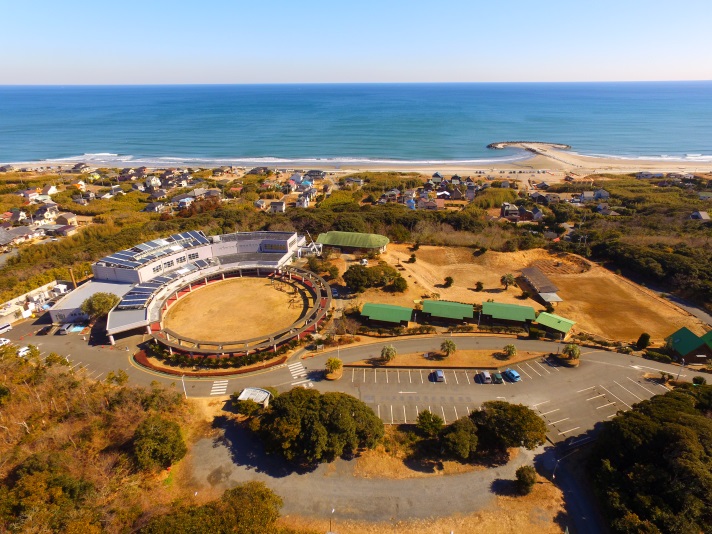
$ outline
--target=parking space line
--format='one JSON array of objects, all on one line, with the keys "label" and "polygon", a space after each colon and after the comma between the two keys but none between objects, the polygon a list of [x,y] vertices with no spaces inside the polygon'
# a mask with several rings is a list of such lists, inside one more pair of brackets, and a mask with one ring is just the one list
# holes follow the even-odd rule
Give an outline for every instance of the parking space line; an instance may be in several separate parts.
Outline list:
[{"label": "parking space line", "polygon": [[588,401],[605,396],[604,394],[599,394],[599,395],[586,399],[586,401]]},{"label": "parking space line", "polygon": [[638,382],[634,380],[629,377],[625,377],[629,380],[643,389],[652,395],[654,395],[654,392],[648,389],[643,386]]},{"label": "parking space line", "polygon": [[470,381],[469,376],[466,370],[464,373],[467,380],[468,385],[470,385]]},{"label": "parking space line", "polygon": [[616,381],[613,382],[632,395],[640,401],[644,400],[643,399],[639,397],[631,391],[626,388]]},{"label": "parking space line", "polygon": [[374,383],[377,383],[377,371],[378,370],[374,369]]},{"label": "parking space line", "polygon": [[458,381],[456,371],[453,371],[454,376],[456,381],[456,385],[459,385],[459,379]]},{"label": "parking space line", "polygon": [[459,417],[457,411],[456,406],[452,406],[454,407],[455,416],[457,420]]},{"label": "parking space line", "polygon": [[404,421],[406,425],[407,423],[406,407],[404,404],[403,408],[404,416]]},{"label": "parking space line", "polygon": [[550,374],[552,373],[537,361],[535,361],[536,364],[548,374]]},{"label": "parking space line", "polygon": [[646,378],[645,380],[653,384],[658,386],[666,391],[669,391],[668,388],[657,382],[653,379],[649,378]]},{"label": "parking space line", "polygon": [[352,368],[352,383],[354,382],[355,370],[355,368]]},{"label": "parking space line", "polygon": [[600,386],[601,388],[614,398],[626,406],[627,406],[630,410],[631,406],[624,402],[619,398],[613,394],[611,392],[601,385]]},{"label": "parking space line", "polygon": [[444,424],[447,424],[446,416],[445,415],[444,408],[441,404],[441,412],[442,410]]},{"label": "parking space line", "polygon": [[606,419],[609,419],[616,416],[617,414],[618,413],[613,413],[615,414],[612,414],[606,417]]},{"label": "parking space line", "polygon": [[547,400],[547,401],[543,401],[535,404],[532,404],[531,407],[535,408],[542,404],[545,404],[551,401]]},{"label": "parking space line", "polygon": [[420,376],[421,380],[421,384],[424,383],[422,373],[422,369],[419,369]]},{"label": "parking space line", "polygon": [[416,416],[419,416],[419,411],[418,406],[415,406],[416,412]]},{"label": "parking space line", "polygon": [[578,391],[575,393],[579,393],[587,391],[591,389],[594,389],[595,387],[596,386],[592,386]]},{"label": "parking space line", "polygon": [[521,371],[530,379],[532,379],[531,375],[530,375],[525,371],[524,370],[521,366],[517,365],[517,366],[520,370]]},{"label": "parking space line", "polygon": [[378,404],[377,407],[378,418],[380,419],[381,418],[380,413],[380,404]]},{"label": "parking space line", "polygon": [[615,402],[612,402],[605,404],[596,408],[597,409],[599,409],[607,407],[615,404]]},{"label": "parking space line", "polygon": [[397,369],[397,380],[399,384],[400,382],[400,380],[399,369]]},{"label": "parking space line", "polygon": [[364,368],[363,371],[363,381],[365,384],[366,380],[366,368]]},{"label": "parking space line", "polygon": [[468,413],[468,417],[471,413],[471,412],[469,408],[469,406],[466,407]]},{"label": "parking space line", "polygon": [[528,362],[524,362],[524,364],[528,366],[531,370],[539,376],[541,376],[541,374],[534,369]]},{"label": "parking space line", "polygon": [[559,433],[560,436],[574,431],[575,430],[579,429],[581,427],[577,427],[570,429]]},{"label": "parking space line", "polygon": [[388,375],[388,371],[386,368],[385,372],[386,378],[386,382],[388,385],[389,381]]},{"label": "parking space line", "polygon": [[443,370],[443,373],[444,383],[447,384],[447,379],[446,375],[447,376],[445,372]]},{"label": "parking space line", "polygon": [[555,409],[544,413],[541,413],[542,416],[546,416],[547,415],[561,410],[559,409]]},{"label": "parking space line", "polygon": [[394,406],[390,405],[391,419],[391,424],[394,424],[393,407]]},{"label": "parking space line", "polygon": [[413,383],[412,382],[411,372],[409,368],[408,373],[409,379],[409,383]]},{"label": "parking space line", "polygon": [[565,418],[549,423],[551,425],[555,425],[559,423],[571,419],[568,417],[566,418]]}]

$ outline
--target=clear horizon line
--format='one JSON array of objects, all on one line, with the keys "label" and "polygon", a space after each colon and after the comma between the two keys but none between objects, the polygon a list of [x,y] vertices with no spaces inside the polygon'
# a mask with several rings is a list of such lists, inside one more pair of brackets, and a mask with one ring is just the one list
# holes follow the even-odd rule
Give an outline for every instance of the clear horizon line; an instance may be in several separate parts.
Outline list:
[{"label": "clear horizon line", "polygon": [[363,81],[330,82],[326,81],[322,82],[208,82],[204,83],[182,82],[150,83],[36,83],[0,83],[0,87],[133,87],[200,86],[275,86],[282,85],[286,86],[325,85],[476,85],[499,84],[503,85],[532,84],[542,85],[551,84],[610,84],[687,83],[701,83],[712,82],[712,79],[681,79],[679,80],[603,80],[581,81],[445,81],[431,82],[419,81],[395,82],[389,81],[385,82]]}]

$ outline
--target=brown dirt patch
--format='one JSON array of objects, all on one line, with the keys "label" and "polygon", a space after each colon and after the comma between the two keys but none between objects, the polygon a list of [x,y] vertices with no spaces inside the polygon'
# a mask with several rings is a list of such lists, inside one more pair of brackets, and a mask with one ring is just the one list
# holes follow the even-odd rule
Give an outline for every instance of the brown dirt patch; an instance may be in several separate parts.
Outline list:
[{"label": "brown dirt patch", "polygon": [[298,302],[290,304],[292,286],[285,285],[286,291],[278,291],[268,280],[261,278],[238,278],[212,283],[182,298],[169,309],[164,319],[164,326],[183,336],[204,341],[229,341],[253,338],[288,327],[300,317],[304,311],[304,302],[300,296]]},{"label": "brown dirt patch", "polygon": [[577,321],[575,329],[599,335],[610,339],[634,342],[642,332],[650,333],[653,343],[662,343],[664,338],[681,327],[686,326],[699,334],[704,334],[704,329],[699,321],[671,303],[658,297],[651,292],[598,266],[594,266],[590,271],[584,274],[550,274],[550,278],[560,289],[559,294],[565,301],[556,305],[556,313]]},{"label": "brown dirt patch", "polygon": [[[462,533],[501,534],[518,534],[524,532],[547,534],[560,534],[565,531],[556,521],[565,516],[562,492],[549,481],[540,477],[531,494],[526,496],[508,497],[497,497],[494,505],[474,514],[422,520],[403,521],[396,518],[391,522],[375,523],[348,521],[338,521],[333,528],[340,534],[389,534],[395,531],[401,534],[447,534],[451,532]],[[319,532],[326,530],[328,519],[318,519],[295,516],[287,516],[280,520],[281,524],[297,528],[312,529]]]},{"label": "brown dirt patch", "polygon": [[[400,354],[392,361],[386,364],[382,364],[377,359],[380,353],[373,360],[369,359],[354,362],[355,365],[372,365],[376,367],[395,367],[399,368],[408,367],[424,368],[428,367],[449,368],[468,368],[487,367],[492,368],[505,367],[514,363],[535,358],[541,357],[543,353],[523,351],[518,351],[517,355],[509,359],[505,359],[496,353],[489,350],[458,350],[448,358],[438,353],[428,353],[430,358],[426,358],[424,352]],[[516,345],[516,341],[509,338],[502,338],[502,347],[512,342]],[[452,339],[457,343],[457,338]]]}]

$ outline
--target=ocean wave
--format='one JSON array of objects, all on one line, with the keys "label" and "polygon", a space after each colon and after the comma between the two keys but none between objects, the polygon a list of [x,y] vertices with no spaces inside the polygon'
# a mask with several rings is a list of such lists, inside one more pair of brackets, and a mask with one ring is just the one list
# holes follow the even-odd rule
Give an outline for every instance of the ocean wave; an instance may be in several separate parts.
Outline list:
[{"label": "ocean wave", "polygon": [[380,165],[398,167],[429,166],[445,165],[473,166],[521,161],[532,158],[532,154],[522,151],[520,153],[489,158],[455,159],[427,159],[407,160],[383,158],[353,157],[309,157],[295,158],[273,157],[233,157],[227,158],[164,156],[148,156],[126,155],[111,153],[91,153],[59,158],[50,158],[32,162],[18,162],[14,164],[43,164],[47,165],[58,164],[85,163],[95,165],[113,166],[124,165],[154,167],[190,167],[203,166],[210,167],[227,165],[246,166],[329,166]]},{"label": "ocean wave", "polygon": [[712,162],[712,155],[698,154],[670,155],[666,154],[652,155],[618,155],[595,153],[578,153],[579,155],[584,156],[610,159],[638,161],[685,162],[698,162],[703,163]]}]

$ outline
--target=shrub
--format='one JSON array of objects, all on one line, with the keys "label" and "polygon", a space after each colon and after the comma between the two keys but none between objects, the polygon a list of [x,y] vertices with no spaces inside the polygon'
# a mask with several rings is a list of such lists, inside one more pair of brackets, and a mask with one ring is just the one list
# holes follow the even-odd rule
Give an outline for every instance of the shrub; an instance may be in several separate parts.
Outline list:
[{"label": "shrub", "polygon": [[647,348],[650,344],[650,338],[651,338],[650,334],[646,333],[642,333],[638,339],[636,343],[636,348],[639,350],[643,350]]},{"label": "shrub", "polygon": [[136,429],[133,440],[133,452],[138,465],[142,470],[154,470],[168,467],[183,458],[187,452],[187,448],[182,436],[180,426],[176,423],[165,419],[157,415],[153,415],[144,420]]},{"label": "shrub", "polygon": [[526,465],[516,469],[516,484],[519,492],[524,495],[529,494],[532,490],[537,478],[536,470],[531,466]]},{"label": "shrub", "polygon": [[236,413],[250,417],[255,415],[260,409],[260,405],[253,400],[247,399],[249,400],[233,400],[233,405],[235,409]]},{"label": "shrub", "polygon": [[475,291],[480,292],[483,290],[484,286],[483,282],[479,281],[477,281],[475,285]]},{"label": "shrub", "polygon": [[644,358],[662,363],[672,363],[672,358],[668,355],[648,350],[644,353]]},{"label": "shrub", "polygon": [[704,385],[706,384],[706,380],[705,377],[700,376],[696,376],[692,378],[692,383],[699,386]]},{"label": "shrub", "polygon": [[454,279],[451,277],[449,276],[445,278],[444,285],[445,288],[448,288],[452,286],[454,282]]}]

